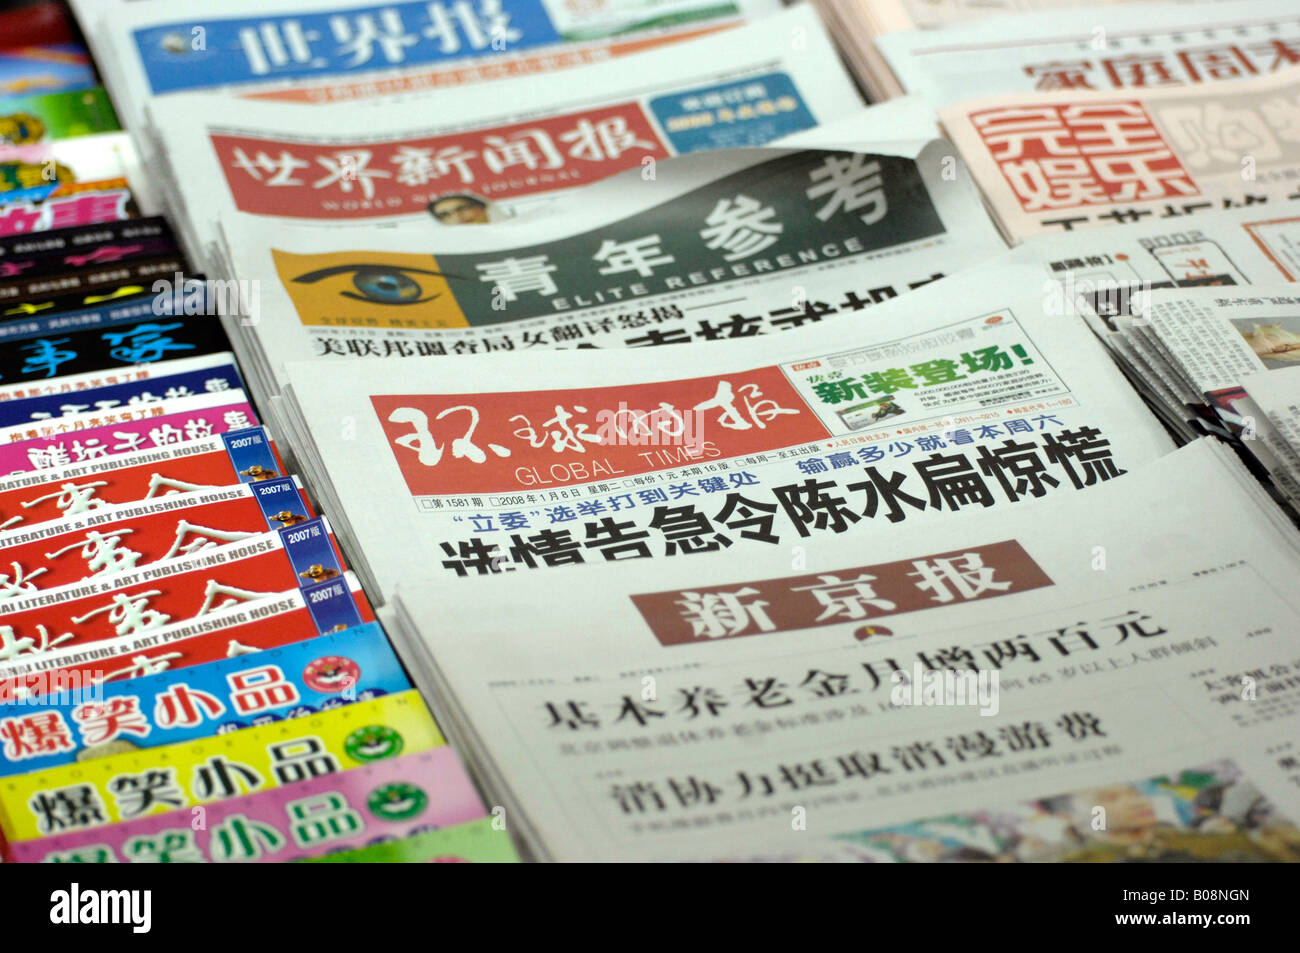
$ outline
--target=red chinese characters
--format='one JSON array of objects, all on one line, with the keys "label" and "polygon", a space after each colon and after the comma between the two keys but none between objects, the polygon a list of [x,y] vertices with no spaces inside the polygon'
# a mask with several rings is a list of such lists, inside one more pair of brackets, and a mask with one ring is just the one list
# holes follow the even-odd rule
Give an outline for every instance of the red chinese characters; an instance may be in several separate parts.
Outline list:
[{"label": "red chinese characters", "polygon": [[[29,532],[20,528],[0,537],[5,564],[0,571],[0,596],[10,598],[90,578],[131,571],[160,560],[247,539],[272,529],[258,499],[242,486],[143,501],[137,506],[94,510],[36,526]],[[297,492],[290,492],[285,513],[310,518],[315,515]]]},{"label": "red chinese characters", "polygon": [[52,230],[119,220],[129,217],[130,192],[123,190],[106,188],[102,191],[88,191],[82,194],[53,196],[40,203],[20,202],[6,204],[0,214],[0,237],[38,231]]},{"label": "red chinese characters", "polygon": [[1005,540],[964,550],[816,574],[693,589],[631,595],[632,600],[658,641],[665,646],[696,644],[721,639],[812,629],[822,626],[846,624],[857,626],[854,637],[863,639],[873,633],[888,634],[888,629],[874,625],[875,620],[960,602],[1006,596],[1052,585],[1052,581],[1016,540]]},{"label": "red chinese characters", "polygon": [[245,212],[307,218],[368,217],[423,212],[431,200],[449,194],[471,193],[490,200],[527,195],[597,180],[628,168],[639,167],[644,157],[663,158],[670,154],[639,104],[628,103],[552,118],[460,134],[394,141],[322,145],[217,134],[210,137],[238,208]]},{"label": "red chinese characters", "polygon": [[219,437],[168,445],[162,451],[169,457],[159,461],[157,452],[140,452],[133,458],[115,457],[72,463],[56,470],[0,478],[0,530],[73,516],[115,504],[149,500],[162,495],[229,486],[244,479],[258,481],[283,476],[283,465],[275,470],[258,466],[246,475],[237,471]]},{"label": "red chinese characters", "polygon": [[971,121],[1025,212],[1032,212],[1199,195],[1199,188],[1178,160],[1143,107],[1137,100],[1072,104],[999,107],[971,113]]},{"label": "red chinese characters", "polygon": [[1152,88],[1214,82],[1270,73],[1300,62],[1300,48],[1294,40],[1275,38],[1264,41],[1214,45],[1175,50],[1145,50],[1141,52],[1028,64],[1023,68],[1026,75],[1035,80],[1035,90]]},{"label": "red chinese characters", "polygon": [[268,598],[308,582],[295,569],[273,532],[249,536],[246,541],[198,549],[182,561],[144,566],[126,574],[86,580],[58,589],[13,594],[3,604],[3,619],[0,623],[0,662],[36,654],[56,647],[63,648],[125,636],[143,637],[170,624],[201,618],[213,611]]},{"label": "red chinese characters", "polygon": [[604,480],[805,444],[829,437],[829,433],[777,368],[760,368],[729,375],[625,386],[475,395],[381,395],[371,400],[409,490],[416,496],[535,489]]}]

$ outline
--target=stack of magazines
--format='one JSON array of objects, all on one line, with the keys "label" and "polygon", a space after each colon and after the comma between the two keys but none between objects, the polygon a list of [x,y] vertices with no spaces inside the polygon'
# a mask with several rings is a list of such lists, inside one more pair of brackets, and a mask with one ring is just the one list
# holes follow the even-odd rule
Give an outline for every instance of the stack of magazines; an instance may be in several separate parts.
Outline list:
[{"label": "stack of magazines", "polygon": [[211,862],[514,859],[514,846],[486,808],[406,674],[313,496],[289,468],[254,406],[204,280],[193,273],[167,221],[151,215],[156,177],[144,174],[83,48],[63,42],[0,53],[5,88],[43,91],[0,98],[0,655],[0,848],[7,862]]},{"label": "stack of magazines", "polygon": [[[71,667],[80,642],[103,639],[103,653],[79,657],[88,685],[148,678],[154,734],[119,732],[77,780],[16,756],[0,796],[7,859],[127,859],[158,846],[192,804],[212,804],[221,826],[178,847],[174,859],[1068,861],[1299,860],[1300,594],[1300,137],[1300,20],[1275,0],[1101,5],[667,0],[399,0],[376,7],[353,0],[73,0],[160,219],[147,259],[167,280],[118,293],[155,324],[122,361],[170,360],[147,381],[177,439],[83,471],[29,443],[0,534],[0,565],[14,564],[14,627],[0,648],[6,678]],[[173,786],[121,780],[166,774],[179,678],[247,716],[199,719]],[[71,331],[53,323],[34,333],[33,367],[51,367]],[[76,415],[59,418],[65,443],[109,438]],[[101,365],[70,363],[59,371],[72,391]],[[218,767],[217,730],[250,774]],[[12,282],[14,307],[36,307],[38,288]],[[173,578],[193,591],[159,609]],[[83,554],[76,566],[41,562],[53,552]],[[196,334],[183,356],[163,345]]]}]

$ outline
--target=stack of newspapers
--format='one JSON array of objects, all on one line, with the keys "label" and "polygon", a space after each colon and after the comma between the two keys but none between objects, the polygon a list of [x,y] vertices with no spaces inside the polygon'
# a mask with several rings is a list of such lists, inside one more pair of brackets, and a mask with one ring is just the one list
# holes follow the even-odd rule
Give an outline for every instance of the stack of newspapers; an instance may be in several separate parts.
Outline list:
[{"label": "stack of newspapers", "polygon": [[[1275,715],[1276,685],[1293,676],[1297,609],[1291,600],[1298,543],[1229,452],[1202,440],[1090,492],[956,522],[943,533],[899,526],[867,547],[850,535],[828,537],[801,564],[779,549],[752,551],[745,559],[670,560],[652,576],[604,564],[565,576],[541,570],[516,573],[506,587],[484,576],[464,580],[454,601],[419,583],[399,586],[392,626],[416,681],[431,695],[442,725],[496,795],[526,856],[557,860],[1102,861],[1295,861],[1297,852],[1288,772],[1270,751],[1285,750],[1295,730]],[[1122,825],[1095,827],[1096,807],[1121,815],[1133,799],[1142,807]]]},{"label": "stack of newspapers", "polygon": [[1150,300],[1113,317],[1098,318],[1098,332],[1111,342],[1118,361],[1125,362],[1132,376],[1148,382],[1148,389],[1174,419],[1199,420],[1229,431],[1266,468],[1276,486],[1294,510],[1300,502],[1296,443],[1300,381],[1296,374],[1300,353],[1300,299],[1293,285],[1268,283],[1246,290],[1218,287],[1150,292]]},{"label": "stack of newspapers", "polygon": [[[873,100],[888,98],[912,87],[916,76],[907,72],[897,51],[932,48],[944,54],[974,52],[952,45],[950,38],[967,36],[960,28],[968,25],[997,41],[980,57],[945,56],[947,68],[960,60],[960,70],[969,80],[991,66],[1006,68],[1005,57],[1024,55],[1022,47],[1036,45],[1048,38],[1060,40],[1060,16],[1076,12],[1094,26],[1098,23],[1096,9],[1131,4],[1131,0],[815,0],[815,4],[842,45],[847,60]],[[1040,14],[1020,21],[1030,24],[1028,31],[1017,31],[1015,15],[1034,11]]]},{"label": "stack of newspapers", "polygon": [[1300,83],[1296,69],[1300,24],[1288,4],[1249,0],[1245,2],[1131,5],[1028,15],[883,38],[880,44],[905,92],[922,97],[938,111],[944,130],[969,165],[1005,238],[1014,243],[1038,234],[1186,216],[1205,210],[1235,208],[1296,197],[1300,146],[1293,119]]},{"label": "stack of newspapers", "polygon": [[1299,861],[1300,595],[1300,172],[1300,19],[1279,0],[1123,4],[735,0],[419,0],[194,0],[73,0],[115,103],[196,278],[195,311],[219,314],[253,406],[316,501],[376,616],[476,788],[476,807],[526,860]]}]

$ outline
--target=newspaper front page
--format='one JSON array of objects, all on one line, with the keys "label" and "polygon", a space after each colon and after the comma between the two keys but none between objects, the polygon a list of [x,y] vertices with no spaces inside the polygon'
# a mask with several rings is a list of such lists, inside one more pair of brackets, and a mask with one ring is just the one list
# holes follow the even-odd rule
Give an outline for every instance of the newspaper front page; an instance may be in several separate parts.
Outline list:
[{"label": "newspaper front page", "polygon": [[291,363],[280,416],[372,596],[382,602],[396,581],[418,571],[432,572],[453,587],[460,576],[558,574],[564,567],[629,559],[690,559],[710,551],[814,546],[829,536],[879,533],[891,526],[1015,504],[1095,486],[1144,465],[1172,447],[1161,426],[1142,406],[1084,325],[1044,311],[1038,268],[1000,270],[996,282],[971,271],[846,320],[805,327],[800,333],[665,350],[659,362],[627,349],[556,351],[543,364],[528,354],[488,354],[475,361],[443,361],[432,375],[424,362],[359,362],[345,375],[324,374],[321,362]]},{"label": "newspaper front page", "polygon": [[1198,86],[1277,72],[1300,61],[1300,24],[1293,7],[1280,0],[1233,0],[1209,3],[1145,3],[1096,8],[1057,10],[971,22],[939,30],[900,32],[880,37],[876,42],[906,92],[920,95],[937,108],[994,95],[1081,90],[1137,91],[1186,85]]},{"label": "newspaper front page", "polygon": [[1300,359],[1300,290],[1290,285],[1266,284],[1246,289],[1203,288],[1153,293],[1135,324],[1152,337],[1151,346],[1168,355],[1169,365],[1194,401],[1205,401],[1210,392],[1241,385],[1243,379],[1260,371],[1295,367]]},{"label": "newspaper front page", "polygon": [[[902,31],[931,31],[985,19],[998,23],[1009,22],[1014,15],[1035,11],[1051,11],[1055,14],[1076,7],[1108,7],[1128,0],[815,0],[816,6],[843,46],[846,58],[873,100],[880,101],[905,92],[882,50],[881,38]],[[1009,51],[1004,55],[1000,50],[996,54],[1014,58],[1016,54]],[[988,64],[980,64],[972,72],[977,73]]]},{"label": "newspaper front page", "polygon": [[[1202,398],[1176,394],[1160,373],[1124,331],[1148,306],[1151,294],[1169,289],[1217,288],[1229,295],[1234,286],[1244,293],[1251,286],[1265,286],[1293,280],[1300,271],[1300,202],[1285,201],[1233,210],[1153,218],[1130,224],[1029,238],[1008,256],[1009,261],[1033,262],[1044,269],[1044,294],[1056,312],[1086,322],[1111,351],[1124,371],[1175,433],[1188,440],[1205,431],[1205,426],[1192,425],[1187,400],[1200,404]],[[1228,408],[1219,400],[1218,412]]]},{"label": "newspaper front page", "polygon": [[582,208],[505,225],[454,230],[409,223],[358,233],[234,221],[222,223],[236,281],[260,288],[259,313],[225,321],[257,396],[278,392],[287,361],[326,358],[336,366],[363,358],[409,357],[422,364],[444,356],[557,348],[620,348],[745,338],[861,316],[879,303],[987,258],[1004,248],[948,144],[936,141],[794,150],[730,150],[678,157],[657,163],[653,178],[636,169],[587,188]]},{"label": "newspaper front page", "polygon": [[621,56],[747,22],[781,10],[779,0],[612,0],[599,4],[574,4],[551,0],[401,0],[381,5],[343,0],[192,0],[183,6],[156,0],[80,0],[74,3],[87,36],[93,36],[97,60],[125,127],[138,134],[145,129],[144,107],[151,97],[194,89],[236,88],[241,95],[257,94],[307,103],[361,98],[422,89],[456,87],[485,80],[543,73]]},{"label": "newspaper front page", "polygon": [[1184,408],[1206,408],[1268,472],[1281,495],[1300,510],[1300,487],[1293,463],[1296,453],[1292,442],[1291,408],[1300,400],[1300,379],[1294,372],[1300,364],[1300,294],[1292,284],[1267,284],[1246,288],[1208,288],[1155,292],[1136,318],[1125,319],[1120,331],[1167,384],[1166,389],[1182,400]]},{"label": "newspaper front page", "polygon": [[[252,101],[200,92],[159,97],[149,105],[156,154],[165,162],[168,197],[193,256],[214,240],[212,225],[218,217],[235,213],[325,227],[362,226],[404,218],[449,225],[499,221],[570,190],[625,170],[646,168],[669,156],[716,148],[755,146],[859,112],[863,105],[814,11],[804,5],[741,27],[622,59],[501,82],[326,105]],[[893,133],[891,138],[932,137],[933,121]],[[202,258],[203,270],[214,271],[214,263]]]},{"label": "newspaper front page", "polygon": [[1154,216],[1132,224],[1029,238],[1013,251],[1012,260],[1040,262],[1050,275],[1060,280],[1070,297],[1095,302],[1101,297],[1119,292],[1190,287],[1248,285],[1300,280],[1300,201],[1284,201],[1230,210],[1164,217]]},{"label": "newspaper front page", "polygon": [[[1290,753],[1297,728],[1296,530],[1277,525],[1243,487],[1251,478],[1222,450],[1203,440],[1095,492],[952,524],[941,538],[918,527],[863,546],[851,537],[828,538],[800,560],[770,549],[739,561],[721,553],[627,573],[607,567],[570,577],[467,580],[454,599],[443,599],[436,581],[401,586],[389,623],[418,684],[531,855],[551,860],[831,860],[873,862],[1295,861],[1300,858],[1300,777]],[[564,578],[583,614],[600,623],[576,630]]]},{"label": "newspaper front page", "polygon": [[1296,121],[1300,70],[1286,70],[1250,79],[1208,85],[1134,89],[1127,92],[1072,90],[1049,93],[1010,94],[967,102],[940,110],[941,122],[969,165],[1005,235],[1014,242],[1039,233],[1135,222],[1300,198],[1300,128]]}]

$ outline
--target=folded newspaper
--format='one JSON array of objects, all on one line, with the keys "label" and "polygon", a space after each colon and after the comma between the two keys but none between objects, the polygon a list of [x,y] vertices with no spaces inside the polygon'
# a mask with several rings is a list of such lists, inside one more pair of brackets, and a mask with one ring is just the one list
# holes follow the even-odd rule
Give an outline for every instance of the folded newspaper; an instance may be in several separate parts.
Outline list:
[{"label": "folded newspaper", "polygon": [[[434,572],[454,588],[458,576],[555,574],[560,567],[634,559],[686,558],[725,549],[798,551],[845,532],[862,539],[904,522],[933,520],[1088,488],[1145,465],[1172,447],[1161,426],[1142,406],[1084,324],[1044,311],[1041,270],[1024,266],[987,275],[969,271],[847,320],[805,326],[800,332],[665,351],[673,359],[656,365],[632,350],[571,350],[548,354],[545,363],[528,354],[485,354],[473,361],[409,362],[359,362],[342,376],[322,362],[290,363],[281,414],[307,474],[373,599],[384,601],[397,581],[417,572]],[[806,306],[867,300],[867,289],[837,281],[824,290],[812,285]]]},{"label": "folded newspaper", "polygon": [[1300,484],[1290,463],[1295,457],[1287,423],[1293,406],[1300,402],[1300,377],[1291,372],[1300,366],[1300,286],[1280,284],[1243,288],[1204,288],[1152,291],[1131,316],[1114,316],[1107,328],[1118,358],[1129,363],[1133,376],[1144,378],[1150,391],[1166,403],[1170,413],[1214,419],[1265,466],[1279,491],[1300,513]]},{"label": "folded newspaper", "polygon": [[[1264,454],[1254,444],[1247,444],[1269,470],[1275,482],[1288,489],[1293,507],[1300,513],[1300,434],[1300,374],[1295,366],[1281,367],[1272,366],[1267,371],[1244,375],[1240,387],[1243,395],[1231,403],[1238,415],[1245,437],[1257,436],[1263,444]],[[1264,362],[1275,361],[1283,355],[1272,354]]]},{"label": "folded newspaper", "polygon": [[[218,263],[205,255],[216,219],[236,213],[326,227],[369,224],[406,218],[451,225],[501,220],[583,185],[627,169],[649,169],[668,156],[716,148],[754,146],[858,112],[863,104],[814,11],[802,6],[749,25],[623,58],[538,76],[329,105],[253,101],[198,91],[158,97],[148,105],[155,153],[161,160],[168,198],[195,264],[212,274]],[[918,107],[914,129],[897,128],[888,138],[933,137],[935,120]]]},{"label": "folded newspaper", "polygon": [[1012,14],[1039,11],[1053,15],[1078,7],[1104,7],[1127,4],[1129,0],[813,0],[844,49],[846,58],[874,101],[890,98],[904,91],[886,56],[890,49],[880,42],[885,36],[910,31],[937,31],[941,28],[987,20],[995,24],[1010,23]]},{"label": "folded newspaper", "polygon": [[[225,321],[255,395],[277,394],[287,361],[327,358],[332,362],[378,357],[428,358],[564,347],[615,348],[739,338],[858,316],[864,309],[988,257],[1004,248],[964,171],[943,141],[881,142],[811,147],[819,129],[800,134],[803,150],[729,150],[664,159],[649,178],[637,169],[586,187],[571,210],[505,225],[451,230],[411,222],[358,233],[250,221],[246,215],[222,222],[236,286],[261,289],[256,313]],[[833,127],[835,138],[874,132],[873,109]]]},{"label": "folded newspaper", "polygon": [[1048,10],[956,24],[937,30],[895,32],[876,40],[903,90],[920,95],[936,107],[953,106],[973,98],[1009,94],[1079,90],[1141,91],[1151,87],[1200,86],[1275,72],[1295,63],[1300,52],[1300,24],[1293,7],[1281,0],[1230,0],[1226,2],[1125,4],[1112,6]]},{"label": "folded newspaper", "polygon": [[181,8],[166,0],[72,0],[124,126],[138,136],[146,129],[144,108],[151,97],[195,89],[233,88],[243,95],[261,95],[307,102],[361,98],[436,87],[455,87],[489,79],[542,73],[617,57],[743,23],[780,10],[779,0],[733,0],[721,4],[707,0],[611,0],[597,4],[560,3],[555,0],[402,0],[381,5],[342,0],[192,0]]},{"label": "folded newspaper", "polygon": [[[1116,323],[1136,316],[1147,306],[1148,292],[1170,289],[1216,287],[1229,292],[1232,286],[1269,285],[1295,280],[1300,271],[1300,202],[1292,201],[1220,212],[1203,212],[1190,219],[1184,215],[1157,217],[1132,224],[1029,238],[1004,259],[1011,262],[1032,262],[1044,269],[1044,305],[1054,312],[1085,321],[1112,351],[1122,369],[1174,434],[1187,441],[1209,430],[1226,436],[1221,420],[1198,398],[1192,407],[1166,389],[1161,378],[1135,353]],[[1002,261],[993,261],[987,267],[999,267]]]},{"label": "folded newspaper", "polygon": [[1288,69],[1267,75],[1213,84],[1136,88],[1124,91],[1074,89],[1047,93],[1013,93],[971,101],[939,110],[942,124],[970,167],[1004,234],[1013,242],[1037,233],[1125,223],[1300,198],[1300,130],[1295,121],[1295,101],[1300,95],[1300,70]]},{"label": "folded newspaper", "polygon": [[1300,201],[1284,201],[1218,212],[1206,211],[1191,217],[1183,214],[1153,216],[1131,224],[1027,238],[1011,255],[1009,260],[1038,262],[1062,283],[1067,302],[1077,299],[1096,306],[1105,299],[1114,299],[1108,307],[1122,306],[1117,294],[1158,288],[1247,285],[1300,280]]},{"label": "folded newspaper", "polygon": [[[1290,399],[1297,396],[1295,375],[1270,373],[1296,366],[1288,355],[1300,344],[1296,288],[1292,283],[1300,274],[1300,201],[1198,215],[1189,221],[1185,216],[1029,239],[1006,257],[1006,261],[1034,263],[1045,269],[1044,298],[1048,309],[1086,322],[1111,351],[1121,369],[1173,433],[1185,440],[1208,432],[1220,435],[1257,460],[1283,499],[1296,509],[1300,486],[1289,463],[1294,453],[1283,433]],[[1259,396],[1248,394],[1248,383]]]},{"label": "folded newspaper", "polygon": [[851,537],[827,538],[800,559],[783,550],[757,550],[740,562],[722,552],[627,573],[605,565],[571,577],[521,573],[510,580],[469,579],[447,600],[436,578],[402,585],[386,621],[416,682],[526,856],[551,860],[832,860],[874,862],[1300,861],[1300,802],[1290,750],[1297,731],[1298,533],[1277,520],[1229,451],[1203,440],[1088,494],[954,523],[939,537],[920,527],[875,540],[869,551]]}]

